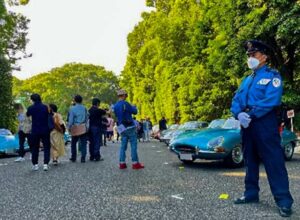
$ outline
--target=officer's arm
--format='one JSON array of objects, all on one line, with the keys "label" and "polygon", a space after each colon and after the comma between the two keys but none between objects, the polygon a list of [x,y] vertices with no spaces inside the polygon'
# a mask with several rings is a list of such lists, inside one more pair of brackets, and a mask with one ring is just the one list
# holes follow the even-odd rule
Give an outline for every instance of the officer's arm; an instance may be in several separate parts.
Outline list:
[{"label": "officer's arm", "polygon": [[241,111],[242,113],[241,105],[240,107],[239,95],[237,91],[232,101],[231,107],[230,110],[235,118],[237,118],[238,115]]},{"label": "officer's arm", "polygon": [[246,84],[247,76],[242,82],[240,86],[237,91],[236,91],[233,99],[232,102],[230,110],[235,118],[237,119],[238,114],[242,112],[243,111],[245,107],[243,106],[242,105],[243,101],[242,100],[241,93],[244,88]]},{"label": "officer's arm", "polygon": [[274,107],[278,106],[281,104],[281,100],[283,88],[281,78],[278,74],[270,82],[267,86],[264,99],[258,101],[256,105],[251,110],[248,114],[253,118],[260,118],[274,109]]}]

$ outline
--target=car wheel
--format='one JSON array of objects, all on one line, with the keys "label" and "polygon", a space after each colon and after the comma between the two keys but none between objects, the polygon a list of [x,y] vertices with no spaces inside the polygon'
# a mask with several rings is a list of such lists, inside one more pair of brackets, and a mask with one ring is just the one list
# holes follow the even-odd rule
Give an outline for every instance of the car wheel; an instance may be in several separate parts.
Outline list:
[{"label": "car wheel", "polygon": [[244,160],[243,155],[242,146],[241,144],[237,144],[232,150],[229,155],[225,160],[226,163],[232,167],[242,167],[244,164]]},{"label": "car wheel", "polygon": [[294,152],[294,144],[292,142],[288,143],[288,144],[284,146],[284,156],[286,161],[288,161],[292,160],[292,159]]}]

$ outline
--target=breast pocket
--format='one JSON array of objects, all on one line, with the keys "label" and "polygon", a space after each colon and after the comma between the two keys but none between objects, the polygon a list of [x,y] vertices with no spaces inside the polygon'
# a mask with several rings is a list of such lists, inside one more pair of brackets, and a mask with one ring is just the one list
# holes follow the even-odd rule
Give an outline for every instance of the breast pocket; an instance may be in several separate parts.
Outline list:
[{"label": "breast pocket", "polygon": [[255,96],[259,99],[261,99],[265,97],[266,85],[262,85],[259,84],[255,85]]}]

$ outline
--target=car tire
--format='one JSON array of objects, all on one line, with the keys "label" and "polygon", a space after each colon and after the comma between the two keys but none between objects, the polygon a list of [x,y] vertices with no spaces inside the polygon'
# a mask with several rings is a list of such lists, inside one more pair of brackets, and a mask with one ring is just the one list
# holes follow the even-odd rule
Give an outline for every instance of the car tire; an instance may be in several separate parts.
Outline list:
[{"label": "car tire", "polygon": [[294,154],[294,144],[291,142],[289,142],[289,143],[285,145],[283,149],[284,151],[284,157],[286,161],[291,161]]},{"label": "car tire", "polygon": [[243,167],[244,165],[244,160],[243,155],[242,146],[241,144],[237,144],[232,150],[228,156],[225,160],[225,163],[229,165],[231,167],[236,168]]}]

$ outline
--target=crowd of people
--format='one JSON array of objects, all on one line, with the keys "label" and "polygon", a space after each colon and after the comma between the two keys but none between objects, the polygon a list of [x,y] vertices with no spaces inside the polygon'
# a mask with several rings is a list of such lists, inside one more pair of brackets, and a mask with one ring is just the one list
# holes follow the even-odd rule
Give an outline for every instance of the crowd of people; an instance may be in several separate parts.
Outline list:
[{"label": "crowd of people", "polygon": [[[55,166],[59,164],[59,158],[65,155],[65,144],[64,135],[67,130],[71,136],[71,149],[70,162],[76,162],[78,150],[80,151],[80,159],[81,163],[86,163],[87,149],[89,150],[89,161],[101,161],[104,159],[100,150],[101,146],[107,146],[107,140],[113,143],[121,141],[120,156],[120,169],[124,169],[126,162],[126,158],[125,153],[127,148],[127,144],[130,140],[131,146],[131,153],[133,169],[140,169],[145,167],[139,162],[137,154],[137,140],[141,141],[149,141],[152,124],[149,118],[138,121],[131,115],[137,113],[136,107],[131,105],[126,101],[127,93],[125,90],[118,90],[119,101],[114,105],[112,109],[100,109],[100,101],[97,97],[92,99],[92,106],[88,109],[82,104],[83,98],[79,95],[75,95],[67,116],[66,121],[64,121],[62,116],[58,111],[58,107],[54,104],[44,105],[39,94],[31,94],[32,105],[28,108],[26,113],[22,106],[19,107],[17,117],[19,124],[18,130],[19,140],[19,157],[14,161],[20,162],[25,160],[25,145],[26,138],[31,152],[32,170],[37,171],[39,168],[38,161],[40,148],[42,147],[44,152],[44,159],[43,170],[47,171],[49,168],[50,157],[52,158],[52,162]],[[115,121],[112,115],[113,111],[118,121]],[[123,126],[123,130],[119,128]]]}]

